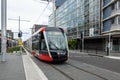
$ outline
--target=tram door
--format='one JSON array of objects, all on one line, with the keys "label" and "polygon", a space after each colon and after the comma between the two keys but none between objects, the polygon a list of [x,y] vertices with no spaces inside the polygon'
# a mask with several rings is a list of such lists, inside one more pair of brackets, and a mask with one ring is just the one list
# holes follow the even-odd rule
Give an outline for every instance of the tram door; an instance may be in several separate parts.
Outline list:
[{"label": "tram door", "polygon": [[40,48],[40,55],[42,53],[43,54],[47,54],[48,52],[45,40],[43,33],[44,32],[40,32],[40,42],[39,40],[40,44],[39,42]]}]

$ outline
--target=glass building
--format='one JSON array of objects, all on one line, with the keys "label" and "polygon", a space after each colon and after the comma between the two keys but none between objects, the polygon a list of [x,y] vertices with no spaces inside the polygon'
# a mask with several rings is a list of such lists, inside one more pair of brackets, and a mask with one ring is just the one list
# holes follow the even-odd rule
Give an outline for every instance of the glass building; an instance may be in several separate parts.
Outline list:
[{"label": "glass building", "polygon": [[[84,33],[84,49],[89,49],[94,50],[98,49],[102,51],[106,51],[108,46],[109,43],[111,51],[115,50],[111,46],[113,45],[111,41],[112,41],[112,39],[114,44],[114,39],[111,38],[111,36],[114,37],[113,35],[109,35],[110,31],[113,30],[112,32],[116,34],[119,34],[115,40],[118,42],[116,43],[120,45],[120,28],[119,24],[120,16],[119,18],[120,12],[119,8],[120,6],[120,1],[118,0],[66,0],[60,7],[55,10],[55,19],[56,25],[57,27],[61,27],[65,29],[67,31],[67,35],[68,39],[74,39],[81,40],[81,34]],[[49,18],[49,25],[52,26],[53,26],[53,14],[51,14]],[[116,47],[117,47],[116,51],[120,52],[120,46],[117,45]],[[114,32],[117,30],[117,33]]]},{"label": "glass building", "polygon": [[58,8],[67,0],[55,0],[55,4],[56,8]]}]

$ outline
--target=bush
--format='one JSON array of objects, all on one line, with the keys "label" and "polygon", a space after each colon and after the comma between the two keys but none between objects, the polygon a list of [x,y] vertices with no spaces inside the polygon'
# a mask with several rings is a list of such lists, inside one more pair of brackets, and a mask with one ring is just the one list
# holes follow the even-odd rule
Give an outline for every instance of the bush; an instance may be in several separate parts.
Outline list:
[{"label": "bush", "polygon": [[[20,47],[18,46],[16,47],[8,48],[7,51],[7,53],[13,53],[13,51],[20,51]],[[22,51],[25,52],[23,48],[22,47]]]},{"label": "bush", "polygon": [[76,49],[77,41],[78,40],[72,39],[67,41],[69,42],[68,43],[69,49]]}]

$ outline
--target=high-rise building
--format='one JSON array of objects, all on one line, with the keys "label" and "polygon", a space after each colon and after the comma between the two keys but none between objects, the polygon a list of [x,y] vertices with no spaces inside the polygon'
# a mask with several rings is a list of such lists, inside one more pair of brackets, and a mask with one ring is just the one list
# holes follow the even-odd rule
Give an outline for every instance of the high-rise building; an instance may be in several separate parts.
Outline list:
[{"label": "high-rise building", "polygon": [[56,8],[58,8],[67,0],[55,0],[55,4]]},{"label": "high-rise building", "polygon": [[[65,29],[67,31],[67,35],[68,39],[80,39],[81,41],[81,34],[84,34],[84,49],[87,50],[99,50],[104,52],[108,51],[108,47],[110,52],[120,52],[120,16],[119,18],[120,12],[120,0],[66,0],[56,11],[55,9],[56,14],[55,15],[56,25],[57,27],[61,27]],[[49,25],[52,26],[53,26],[53,16],[51,13],[51,16],[49,18]]]}]

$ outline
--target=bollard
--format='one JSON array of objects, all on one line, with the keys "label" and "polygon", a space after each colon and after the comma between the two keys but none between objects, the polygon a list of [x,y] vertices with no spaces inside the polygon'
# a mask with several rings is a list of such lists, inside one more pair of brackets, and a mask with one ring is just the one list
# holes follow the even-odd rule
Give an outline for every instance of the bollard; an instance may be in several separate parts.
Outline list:
[{"label": "bollard", "polygon": [[107,47],[107,56],[109,56],[109,47]]}]

